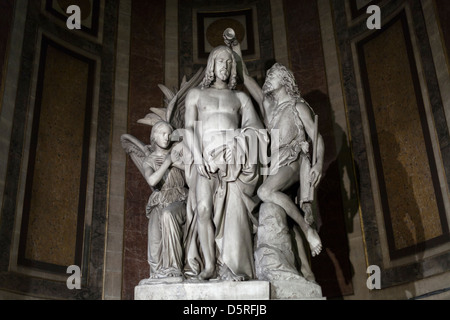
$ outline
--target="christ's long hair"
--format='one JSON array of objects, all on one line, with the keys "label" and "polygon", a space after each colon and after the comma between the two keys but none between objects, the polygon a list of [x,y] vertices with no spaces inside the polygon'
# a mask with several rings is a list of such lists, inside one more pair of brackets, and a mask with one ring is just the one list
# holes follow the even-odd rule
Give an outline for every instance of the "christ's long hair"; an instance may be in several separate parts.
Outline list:
[{"label": "christ's long hair", "polygon": [[225,51],[229,53],[232,59],[232,65],[231,69],[228,84],[228,89],[233,90],[236,88],[237,80],[236,61],[234,57],[233,52],[229,47],[225,46],[218,46],[212,50],[208,58],[207,65],[205,72],[205,76],[201,84],[202,89],[210,87],[215,80],[215,71],[214,73],[215,66],[215,62],[216,58],[221,52]]}]

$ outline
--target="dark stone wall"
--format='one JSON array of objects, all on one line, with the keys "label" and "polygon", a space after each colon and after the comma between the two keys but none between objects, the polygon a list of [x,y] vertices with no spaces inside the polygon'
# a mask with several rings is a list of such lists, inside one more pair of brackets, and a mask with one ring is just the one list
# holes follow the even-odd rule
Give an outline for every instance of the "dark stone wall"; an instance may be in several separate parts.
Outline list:
[{"label": "dark stone wall", "polygon": [[[317,2],[304,0],[284,0],[287,39],[291,68],[296,78],[302,96],[311,106],[319,117],[319,131],[324,140],[325,149],[323,177],[317,191],[317,201],[321,224],[319,232],[324,248],[320,255],[312,259],[312,267],[317,281],[322,287],[324,296],[331,298],[353,293],[349,255],[349,250],[340,183],[341,179],[340,174],[341,168],[338,159],[334,126],[334,115],[331,108],[327,82],[318,8]],[[353,212],[347,219],[352,219]],[[349,150],[338,150],[344,152]]]},{"label": "dark stone wall", "polygon": [[[59,299],[102,299],[102,294],[104,261],[109,177],[113,98],[114,90],[115,58],[119,1],[111,0],[105,2],[103,15],[104,21],[101,42],[96,32],[88,37],[84,33],[68,30],[65,25],[65,16],[60,17],[50,14],[43,1],[29,1],[26,12],[19,12],[26,17],[22,53],[19,57],[8,57],[17,60],[21,67],[17,85],[17,92],[14,110],[4,194],[0,215],[0,289],[40,297]],[[32,91],[35,72],[34,62],[38,60],[42,39],[38,31],[43,32],[61,45],[72,48],[76,47],[78,51],[101,62],[101,66],[97,64],[99,76],[96,80],[99,92],[98,101],[95,102],[98,106],[95,154],[94,173],[92,220],[80,226],[78,230],[83,233],[83,241],[82,284],[82,290],[68,290],[65,281],[55,281],[10,271],[9,266],[12,250],[15,220],[19,206],[18,202],[23,160],[25,149],[27,119],[32,116],[31,111],[36,107],[29,104],[36,92]],[[77,177],[66,175],[68,180],[75,181]],[[52,233],[50,229],[42,228],[42,232]],[[37,95],[36,104],[41,102]],[[44,268],[44,272],[53,272]],[[85,187],[80,182],[80,189]],[[94,19],[100,19],[97,14]],[[58,188],[57,184],[51,187]],[[66,276],[65,271],[61,275]],[[46,66],[41,64],[42,69]]]},{"label": "dark stone wall", "polygon": [[[391,261],[385,261],[381,246],[380,229],[391,223],[385,216],[384,226],[377,223],[377,215],[374,194],[380,191],[372,189],[373,183],[369,164],[370,160],[368,150],[370,146],[365,138],[363,117],[365,113],[361,106],[357,83],[357,79],[365,74],[358,74],[355,65],[358,58],[353,55],[352,44],[358,45],[373,34],[368,32],[365,19],[356,18],[352,20],[347,17],[344,0],[332,0],[334,25],[342,73],[343,90],[351,139],[352,154],[356,169],[364,242],[367,264],[380,266]],[[386,2],[380,2],[382,27],[380,33],[393,21],[404,15],[409,23],[404,23],[405,40],[415,39],[414,58],[410,58],[405,54],[403,59],[410,59],[411,69],[415,72],[421,69],[424,83],[414,89],[417,95],[423,89],[427,90],[431,111],[429,115],[434,123],[434,127],[431,131],[435,133],[435,137],[442,159],[435,159],[431,151],[427,150],[427,156],[432,158],[432,161],[441,161],[445,171],[443,174],[448,186],[450,179],[449,130],[445,118],[444,106],[436,74],[436,70],[445,66],[435,66],[426,27],[422,2],[413,0],[393,0]],[[381,287],[386,288],[401,284],[411,283],[425,277],[448,271],[448,264],[441,263],[448,259],[449,253],[445,252],[426,259],[423,253],[431,248],[427,245],[415,246],[414,252],[409,252],[411,262],[395,267],[382,269],[381,282]],[[446,10],[442,2],[436,2],[438,8],[443,10],[437,14],[440,18],[445,20]],[[365,100],[371,92],[364,88]],[[414,297],[415,290],[411,284],[411,292]],[[390,87],[397,94],[401,95],[400,91]],[[404,188],[399,188],[399,194],[404,193]],[[444,230],[445,236],[448,240],[448,231]],[[377,73],[381,79],[385,75]],[[436,190],[437,196],[442,190]],[[420,59],[420,66],[415,62]],[[361,68],[361,60],[359,56],[359,62]],[[445,25],[446,21],[440,21]]]},{"label": "dark stone wall", "polygon": [[440,27],[445,45],[447,57],[447,62],[449,62],[448,59],[448,55],[450,52],[450,6],[448,2],[449,1],[441,0],[434,0],[435,6],[435,11],[438,16],[439,20]]},{"label": "dark stone wall", "polygon": [[8,60],[8,55],[10,40],[10,35],[12,27],[13,20],[14,4],[14,0],[5,0],[0,3],[0,112],[1,110],[1,98],[3,94],[5,77],[6,71],[6,67]]}]

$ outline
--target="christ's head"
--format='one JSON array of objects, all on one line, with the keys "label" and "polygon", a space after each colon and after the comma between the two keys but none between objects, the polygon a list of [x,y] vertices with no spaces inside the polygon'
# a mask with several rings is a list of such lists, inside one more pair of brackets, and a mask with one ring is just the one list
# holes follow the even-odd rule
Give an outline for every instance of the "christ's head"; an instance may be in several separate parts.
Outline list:
[{"label": "christ's head", "polygon": [[218,78],[223,82],[228,83],[228,88],[232,90],[236,88],[237,79],[236,62],[232,51],[229,47],[223,46],[218,46],[212,50],[209,56],[205,72],[205,76],[201,84],[202,89],[209,88]]}]

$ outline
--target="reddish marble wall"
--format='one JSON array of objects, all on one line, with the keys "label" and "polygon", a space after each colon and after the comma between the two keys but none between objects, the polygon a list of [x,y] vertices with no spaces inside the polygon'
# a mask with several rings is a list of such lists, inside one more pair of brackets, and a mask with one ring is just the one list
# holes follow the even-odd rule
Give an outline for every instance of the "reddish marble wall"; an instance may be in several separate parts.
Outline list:
[{"label": "reddish marble wall", "polygon": [[319,232],[324,247],[323,251],[319,256],[312,259],[312,267],[317,281],[322,287],[324,296],[331,298],[350,294],[354,291],[352,287],[348,244],[341,193],[339,167],[337,159],[339,151],[336,150],[335,141],[334,121],[328,94],[327,83],[321,35],[318,7],[316,1],[302,0],[285,0],[286,31],[291,68],[297,80],[301,94],[319,116],[319,131],[324,138],[325,148],[324,170],[322,181],[319,187],[317,195],[322,224]]},{"label": "reddish marble wall", "polygon": [[[146,1],[132,1],[131,24],[130,70],[128,128],[127,132],[148,144],[151,129],[148,125],[137,124],[137,120],[143,118],[149,111],[149,107],[159,107],[163,106],[162,94],[157,85],[164,82],[164,66],[165,1],[155,0]],[[132,161],[128,158],[126,172],[126,194],[124,230],[124,247],[122,299],[134,299],[134,288],[141,279],[148,278],[149,274],[149,267],[147,261],[147,232],[148,220],[145,215],[145,207],[151,191],[148,185]]]}]

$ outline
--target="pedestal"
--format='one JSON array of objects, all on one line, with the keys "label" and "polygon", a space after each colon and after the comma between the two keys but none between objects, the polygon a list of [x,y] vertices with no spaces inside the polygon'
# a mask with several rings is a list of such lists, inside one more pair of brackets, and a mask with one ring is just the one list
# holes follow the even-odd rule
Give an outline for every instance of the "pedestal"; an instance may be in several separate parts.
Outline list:
[{"label": "pedestal", "polygon": [[247,281],[243,282],[221,281],[208,281],[206,282],[191,282],[139,285],[135,287],[135,300],[268,300],[270,296],[270,289],[269,282],[263,281]]},{"label": "pedestal", "polygon": [[315,283],[304,280],[291,280],[287,281],[281,280],[271,281],[273,282],[255,280],[242,282],[220,281],[170,283],[160,283],[139,285],[135,287],[135,300],[312,300],[323,300],[321,287]]},{"label": "pedestal", "polygon": [[322,300],[326,299],[322,296],[322,291],[320,286],[312,282],[305,280],[275,280],[270,283],[271,289],[271,299],[274,300]]}]

